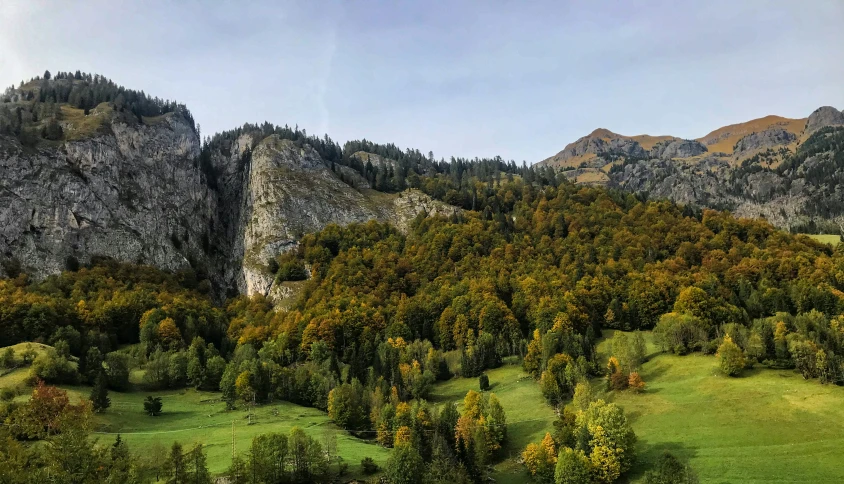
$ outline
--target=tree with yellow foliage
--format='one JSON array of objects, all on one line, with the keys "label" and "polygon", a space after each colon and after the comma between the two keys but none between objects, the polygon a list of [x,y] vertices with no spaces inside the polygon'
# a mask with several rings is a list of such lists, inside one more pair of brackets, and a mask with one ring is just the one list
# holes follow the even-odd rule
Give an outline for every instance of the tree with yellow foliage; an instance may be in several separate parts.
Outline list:
[{"label": "tree with yellow foliage", "polygon": [[550,433],[546,433],[542,441],[538,443],[529,443],[522,453],[523,461],[529,472],[536,482],[543,484],[553,484],[557,457],[556,447],[553,439]]},{"label": "tree with yellow foliage", "polygon": [[730,376],[738,376],[746,366],[746,360],[743,351],[735,344],[729,335],[725,335],[722,343],[718,349],[716,355],[719,359],[720,369],[726,374]]},{"label": "tree with yellow foliage", "polygon": [[158,325],[157,334],[159,341],[169,348],[178,348],[182,343],[182,337],[180,332],[173,319],[168,317],[162,320]]},{"label": "tree with yellow foliage", "polygon": [[645,383],[638,372],[631,372],[628,378],[628,387],[632,392],[636,393],[640,393],[644,391],[645,387]]}]

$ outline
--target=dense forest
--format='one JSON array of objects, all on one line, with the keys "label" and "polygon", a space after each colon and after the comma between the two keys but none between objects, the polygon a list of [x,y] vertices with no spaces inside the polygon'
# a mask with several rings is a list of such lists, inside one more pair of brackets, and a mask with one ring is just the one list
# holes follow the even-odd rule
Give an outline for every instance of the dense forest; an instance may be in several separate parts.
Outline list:
[{"label": "dense forest", "polygon": [[[504,438],[504,414],[493,395],[469,394],[461,416],[455,409],[430,407],[424,401],[434,382],[454,376],[478,376],[507,357],[519,358],[561,416],[556,432],[524,452],[537,480],[551,482],[554,466],[570,466],[589,478],[611,483],[630,467],[634,453],[612,453],[606,449],[631,449],[635,439],[619,409],[589,397],[589,381],[604,375],[609,388],[634,390],[642,385],[635,371],[642,358],[641,340],[614,342],[611,362],[598,361],[595,345],[603,329],[652,330],[665,350],[682,354],[694,351],[720,354],[725,372],[735,374],[754,363],[795,369],[808,379],[844,384],[844,325],[841,321],[844,262],[841,252],[803,237],[779,232],[763,221],[739,220],[723,212],[689,210],[667,202],[646,201],[629,194],[563,183],[542,185],[515,177],[489,182],[473,179],[482,190],[481,209],[447,217],[418,217],[407,234],[379,222],[330,227],[304,237],[296,251],[278,257],[278,280],[310,279],[291,309],[277,312],[266,298],[238,296],[220,307],[211,300],[205,275],[187,271],[176,274],[105,260],[36,282],[21,274],[0,283],[0,347],[26,341],[49,342],[53,349],[32,361],[33,377],[51,383],[97,382],[99,374],[110,390],[126,388],[128,357],[142,363],[148,388],[219,388],[230,407],[279,398],[325,410],[340,427],[394,449],[393,466],[436,467],[442,481],[480,481]],[[594,434],[593,418],[618,423],[615,435]],[[16,403],[6,403],[5,415],[22,412]],[[235,461],[235,474],[250,463]],[[580,409],[568,408],[573,397]],[[30,438],[12,432],[11,439]]]}]

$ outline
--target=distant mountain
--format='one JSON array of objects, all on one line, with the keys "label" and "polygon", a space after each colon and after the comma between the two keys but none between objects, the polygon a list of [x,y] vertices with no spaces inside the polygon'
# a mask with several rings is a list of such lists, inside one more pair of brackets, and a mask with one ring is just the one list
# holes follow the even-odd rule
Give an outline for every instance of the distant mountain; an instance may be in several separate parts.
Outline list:
[{"label": "distant mountain", "polygon": [[698,139],[686,140],[671,136],[624,136],[601,128],[567,145],[562,151],[536,164],[562,169],[567,178],[577,183],[603,185],[703,207],[732,210],[738,216],[763,217],[780,227],[794,231],[840,233],[844,227],[844,187],[839,182],[844,181],[844,113],[832,107],[823,107],[816,110],[807,118],[797,119],[769,116],[717,129]]}]

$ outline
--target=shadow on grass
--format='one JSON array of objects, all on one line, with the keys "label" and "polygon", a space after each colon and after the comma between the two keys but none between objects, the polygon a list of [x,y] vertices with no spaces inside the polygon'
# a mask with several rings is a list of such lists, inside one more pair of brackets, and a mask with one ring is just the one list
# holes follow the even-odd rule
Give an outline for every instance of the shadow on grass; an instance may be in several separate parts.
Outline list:
[{"label": "shadow on grass", "polygon": [[684,463],[697,456],[697,448],[686,444],[682,442],[650,442],[646,440],[640,439],[637,445],[637,452],[638,454],[636,463],[626,476],[626,482],[634,482],[639,480],[647,471],[653,467],[659,457],[667,452],[672,454]]},{"label": "shadow on grass", "polygon": [[668,363],[661,363],[659,364],[651,365],[651,367],[647,369],[647,371],[642,373],[642,376],[645,380],[645,382],[656,380],[660,377],[664,375],[669,370],[670,366]]},{"label": "shadow on grass", "polygon": [[542,436],[534,437],[543,431],[553,432],[553,428],[549,426],[547,421],[541,420],[525,421],[508,423],[507,433],[508,437],[507,450],[512,450],[520,452],[530,443],[536,440],[541,440]]}]

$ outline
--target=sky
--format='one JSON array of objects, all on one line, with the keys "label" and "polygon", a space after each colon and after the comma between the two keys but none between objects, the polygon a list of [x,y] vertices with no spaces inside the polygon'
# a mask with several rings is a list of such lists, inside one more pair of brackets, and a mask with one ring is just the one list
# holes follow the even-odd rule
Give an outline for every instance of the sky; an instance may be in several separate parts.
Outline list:
[{"label": "sky", "polygon": [[2,0],[0,11],[0,86],[10,86],[45,72],[81,70],[101,74],[124,86],[187,104],[205,135],[251,122],[297,125],[312,134],[327,134],[340,143],[361,138],[434,152],[437,157],[496,156],[532,163],[557,153],[568,143],[600,127],[625,135],[648,134],[698,138],[721,126],[773,114],[802,119],[824,104],[844,109],[844,4],[841,0],[781,1],[744,0],[676,1],[373,1],[369,0],[241,1],[90,0],[83,2],[28,0]]}]

